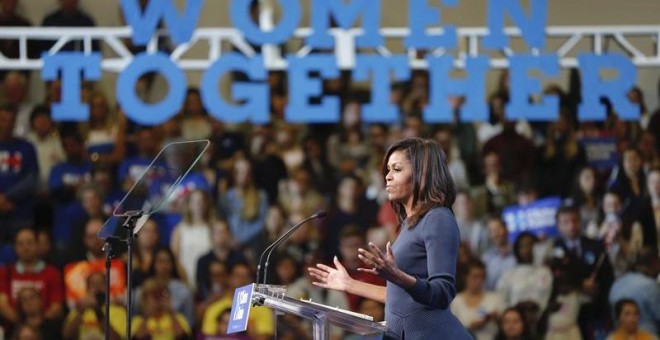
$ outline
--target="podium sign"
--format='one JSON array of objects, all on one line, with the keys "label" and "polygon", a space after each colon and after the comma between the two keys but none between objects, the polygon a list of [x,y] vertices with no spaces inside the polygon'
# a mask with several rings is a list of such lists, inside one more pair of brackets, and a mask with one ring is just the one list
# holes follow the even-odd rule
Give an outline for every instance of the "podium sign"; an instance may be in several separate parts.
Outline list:
[{"label": "podium sign", "polygon": [[251,284],[237,288],[235,291],[230,315],[230,319],[228,325],[227,334],[231,334],[239,332],[246,331],[249,317],[249,313],[255,284]]}]

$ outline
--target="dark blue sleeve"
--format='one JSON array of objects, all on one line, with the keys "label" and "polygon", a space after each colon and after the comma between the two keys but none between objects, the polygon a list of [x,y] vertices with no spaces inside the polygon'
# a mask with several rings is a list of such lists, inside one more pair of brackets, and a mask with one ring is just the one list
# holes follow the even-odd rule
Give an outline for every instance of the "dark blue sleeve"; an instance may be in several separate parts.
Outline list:
[{"label": "dark blue sleeve", "polygon": [[425,224],[416,226],[422,228],[421,233],[424,242],[427,256],[428,279],[417,278],[415,285],[407,289],[412,298],[418,303],[432,307],[444,309],[448,308],[456,294],[455,281],[456,263],[460,239],[458,226],[455,219],[448,210],[430,211]]},{"label": "dark blue sleeve", "polygon": [[7,197],[15,203],[23,201],[30,198],[36,191],[38,182],[39,169],[37,159],[36,152],[33,146],[28,142],[23,142],[19,144],[19,150],[23,158],[20,179],[17,180],[5,194]]}]

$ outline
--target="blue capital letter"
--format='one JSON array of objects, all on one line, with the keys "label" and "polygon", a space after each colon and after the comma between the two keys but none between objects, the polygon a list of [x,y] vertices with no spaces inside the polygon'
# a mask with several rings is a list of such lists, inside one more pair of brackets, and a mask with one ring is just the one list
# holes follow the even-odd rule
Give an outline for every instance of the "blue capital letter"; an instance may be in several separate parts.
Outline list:
[{"label": "blue capital letter", "polygon": [[485,83],[486,75],[489,65],[489,60],[485,55],[466,59],[465,79],[457,80],[451,79],[450,74],[453,67],[453,58],[448,55],[437,57],[428,57],[430,80],[430,101],[423,113],[424,120],[429,123],[444,123],[454,121],[454,115],[448,100],[448,96],[465,96],[465,102],[461,110],[461,121],[483,121],[488,119],[488,111],[485,96]]},{"label": "blue capital letter", "polygon": [[279,0],[283,9],[281,21],[270,31],[266,32],[262,31],[258,25],[251,19],[251,6],[254,0],[231,0],[229,8],[230,12],[230,18],[234,26],[240,30],[248,41],[259,45],[266,44],[277,44],[285,42],[290,38],[300,22],[301,16],[301,8],[298,0]]},{"label": "blue capital letter", "polygon": [[58,73],[61,72],[62,84],[62,93],[61,102],[52,105],[52,110],[53,120],[58,121],[64,120],[83,121],[89,119],[89,105],[81,103],[81,78],[81,72],[83,78],[87,80],[97,80],[101,78],[101,56],[98,52],[88,55],[78,52],[60,52],[54,55],[49,55],[45,53],[42,57],[44,64],[42,70],[42,79],[49,81],[58,79]]},{"label": "blue capital letter", "polygon": [[[155,125],[160,124],[166,121],[176,114],[184,102],[186,89],[186,78],[184,72],[180,69],[170,60],[168,56],[162,53],[151,54],[141,53],[136,56],[125,70],[119,75],[116,86],[117,99],[127,116],[136,122],[145,125]],[[145,103],[139,98],[135,92],[135,85],[139,78],[147,72],[159,72],[168,82],[169,88],[169,92],[165,98],[161,102],[154,104],[149,104]]]},{"label": "blue capital letter", "polygon": [[380,122],[387,123],[394,123],[399,121],[399,109],[390,102],[391,86],[390,72],[394,71],[394,78],[399,81],[406,80],[410,77],[410,70],[408,64],[408,58],[405,56],[397,56],[385,57],[377,55],[358,55],[357,60],[356,67],[353,74],[355,80],[362,81],[368,80],[371,72],[371,86],[372,90],[371,99],[371,103],[364,105],[362,109],[362,120],[366,123]]},{"label": "blue capital letter", "polygon": [[306,39],[306,43],[313,48],[334,48],[334,41],[328,31],[331,15],[335,18],[339,27],[343,29],[349,29],[361,14],[363,21],[364,34],[357,37],[356,44],[358,48],[362,48],[375,47],[383,45],[384,41],[379,32],[380,8],[380,0],[349,0],[349,3],[345,5],[343,0],[312,0],[312,14],[311,23],[313,31],[311,35]]},{"label": "blue capital letter", "polygon": [[267,77],[267,73],[263,65],[263,58],[259,55],[249,58],[236,53],[228,53],[219,59],[207,70],[202,78],[201,95],[205,106],[212,115],[219,120],[234,123],[243,122],[249,120],[257,124],[267,123],[269,119],[269,89],[267,84],[259,83],[239,82],[232,84],[232,96],[236,99],[246,101],[243,105],[239,106],[228,103],[222,97],[218,88],[219,80],[224,74],[234,71],[241,71],[247,74],[251,80],[257,80],[264,81]]},{"label": "blue capital letter", "polygon": [[320,72],[322,78],[335,78],[339,77],[339,70],[337,67],[335,57],[330,55],[310,55],[303,58],[291,56],[287,56],[289,74],[289,86],[290,100],[285,110],[285,118],[287,122],[298,123],[335,123],[339,121],[339,103],[338,98],[322,98],[320,105],[309,105],[309,97],[322,96],[323,92],[322,85],[322,79],[314,79],[309,77],[310,71],[316,71]]},{"label": "blue capital letter", "polygon": [[492,49],[500,49],[508,46],[508,38],[504,33],[505,13],[509,13],[513,22],[519,27],[523,38],[529,47],[534,48],[543,48],[545,44],[545,29],[547,18],[547,0],[530,0],[530,17],[526,16],[519,0],[488,0],[488,6],[487,23],[489,34],[484,37],[483,42],[484,47]]},{"label": "blue capital letter", "polygon": [[543,96],[541,104],[536,104],[530,103],[530,97],[534,95],[542,92],[542,87],[539,79],[534,79],[529,77],[529,71],[533,69],[537,69],[547,75],[555,77],[559,75],[560,70],[558,56],[555,54],[540,55],[542,56],[522,55],[509,56],[510,68],[511,96],[511,102],[506,106],[506,119],[513,120],[526,119],[532,121],[553,121],[558,119],[559,109],[559,99],[556,95],[547,96]]},{"label": "blue capital letter", "polygon": [[179,15],[177,9],[172,0],[167,0],[149,1],[143,13],[139,5],[139,0],[121,0],[120,4],[127,23],[132,27],[133,31],[132,42],[137,45],[146,45],[155,32],[160,21],[162,20],[166,23],[174,44],[181,44],[189,41],[191,38],[197,23],[202,7],[202,0],[187,0],[185,3],[185,10],[183,16]]},{"label": "blue capital letter", "polygon": [[[444,32],[442,35],[430,35],[426,34],[426,30],[429,25],[440,25],[440,10],[427,5],[428,0],[409,0],[409,14],[408,18],[410,30],[410,34],[404,40],[405,48],[411,48],[430,49],[442,47],[447,48],[455,48],[457,44],[456,28],[452,25],[447,25],[443,26]],[[459,0],[440,0],[444,5],[453,7],[457,5]]]},{"label": "blue capital letter", "polygon": [[[606,120],[606,113],[604,105],[599,104],[602,97],[607,97],[612,104],[613,108],[621,119],[626,120],[638,120],[640,117],[640,107],[634,104],[628,100],[627,95],[628,91],[634,86],[637,80],[637,70],[630,60],[621,54],[608,54],[604,55],[582,54],[578,56],[580,72],[582,77],[582,102],[578,108],[578,120],[583,121]],[[600,76],[600,71],[604,69],[618,70],[618,77],[609,81],[604,81]]]}]

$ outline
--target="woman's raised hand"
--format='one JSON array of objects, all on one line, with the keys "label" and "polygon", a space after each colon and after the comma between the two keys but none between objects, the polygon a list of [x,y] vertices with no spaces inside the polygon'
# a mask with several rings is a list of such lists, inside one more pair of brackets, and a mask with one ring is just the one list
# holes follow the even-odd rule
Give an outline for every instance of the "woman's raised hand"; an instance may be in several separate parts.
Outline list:
[{"label": "woman's raised hand", "polygon": [[387,243],[385,253],[373,243],[369,242],[368,249],[358,248],[358,256],[363,263],[368,268],[358,268],[359,271],[367,272],[375,275],[379,275],[385,279],[398,285],[404,287],[409,287],[415,284],[416,279],[400,270],[395,261],[390,242]]},{"label": "woman's raised hand", "polygon": [[346,292],[349,284],[354,280],[347,272],[344,266],[339,261],[335,255],[333,261],[335,268],[322,264],[317,264],[316,267],[309,267],[308,270],[311,277],[315,280],[313,284],[320,287],[340,291]]}]

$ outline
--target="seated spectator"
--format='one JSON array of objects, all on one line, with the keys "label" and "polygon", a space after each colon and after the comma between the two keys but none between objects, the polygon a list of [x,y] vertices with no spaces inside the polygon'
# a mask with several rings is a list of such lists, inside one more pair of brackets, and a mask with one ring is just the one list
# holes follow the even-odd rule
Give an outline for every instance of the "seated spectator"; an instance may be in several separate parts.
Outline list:
[{"label": "seated spectator", "polygon": [[40,292],[34,287],[27,286],[18,292],[17,301],[17,310],[19,317],[18,325],[27,325],[39,331],[43,335],[48,335],[48,339],[61,339],[61,326],[57,320],[47,319],[45,316],[44,304]]},{"label": "seated spectator", "polygon": [[528,301],[536,303],[540,309],[540,311],[544,311],[551,295],[553,279],[550,269],[544,265],[535,265],[534,256],[534,246],[538,240],[536,236],[529,232],[523,232],[518,235],[514,244],[514,253],[517,263],[514,267],[503,272],[497,283],[497,290],[501,295],[506,306],[511,307],[521,302]]},{"label": "seated spectator", "polygon": [[104,241],[98,237],[98,234],[106,221],[100,218],[90,218],[85,224],[82,247],[79,245],[71,246],[66,261],[67,264],[83,261],[100,261],[105,260],[105,254],[103,250]]},{"label": "seated spectator", "polygon": [[589,230],[590,226],[595,223],[598,216],[598,211],[601,204],[602,194],[599,176],[594,167],[588,166],[584,166],[578,173],[576,177],[571,196],[572,204],[579,206],[583,230]]},{"label": "seated spectator", "polygon": [[[181,275],[185,275],[180,265],[169,248],[161,246],[154,251],[152,264],[149,270],[149,277],[145,280],[141,286],[134,289],[134,294],[137,298],[135,299],[133,308],[152,302],[146,301],[142,302],[142,298],[147,293],[142,293],[144,284],[148,281],[155,281],[157,284],[166,288],[169,302],[168,307],[178,314],[182,315],[186,320],[186,324],[191,328],[194,324],[194,302],[192,293],[184,281],[180,279]],[[139,309],[144,312],[143,308]]]},{"label": "seated spectator", "polygon": [[181,127],[183,140],[195,140],[206,139],[210,137],[212,133],[210,118],[203,105],[199,89],[194,87],[189,87],[187,91],[181,112],[183,118]]},{"label": "seated spectator", "polygon": [[[135,143],[136,144],[137,154],[120,161],[118,169],[118,174],[117,178],[125,192],[128,192],[139,179],[140,179],[154,159],[158,152],[158,148],[159,144],[154,129],[145,127],[137,131]],[[163,164],[155,163],[154,166],[163,166]]]},{"label": "seated spectator", "polygon": [[10,339],[15,340],[21,340],[25,339],[30,340],[40,340],[45,338],[45,334],[42,334],[40,330],[26,324],[22,324],[17,326]]},{"label": "seated spectator", "polygon": [[49,177],[52,168],[57,164],[61,162],[65,159],[65,155],[60,138],[55,125],[51,118],[50,108],[43,106],[38,106],[32,112],[30,116],[30,124],[31,128],[30,132],[26,135],[26,139],[32,143],[36,151],[40,174],[39,179],[39,192],[45,194],[48,190]]},{"label": "seated spectator", "polygon": [[497,332],[497,321],[501,313],[505,306],[501,296],[495,292],[488,292],[484,290],[484,286],[486,271],[485,265],[480,260],[473,260],[468,263],[465,275],[466,286],[464,290],[457,294],[451,304],[451,311],[471,333],[478,340],[489,340],[493,338]]},{"label": "seated spectator", "polygon": [[[639,328],[647,331],[652,334],[659,334],[660,330],[660,295],[660,287],[657,282],[656,279],[660,273],[660,260],[654,250],[647,248],[642,250],[637,261],[631,271],[626,273],[614,281],[609,293],[609,302],[611,307],[619,301],[625,299],[629,299],[635,302],[636,306]],[[615,314],[619,317],[619,311]]]},{"label": "seated spectator", "polygon": [[570,279],[571,288],[579,291],[587,297],[587,301],[580,310],[579,323],[583,338],[590,338],[596,331],[604,329],[609,317],[607,310],[607,294],[614,278],[612,266],[602,244],[581,235],[580,210],[574,206],[561,206],[557,213],[557,224],[560,234],[553,242],[550,252],[551,254],[550,264],[553,273],[566,273]]},{"label": "seated spectator", "polygon": [[211,234],[211,229],[214,225],[222,222],[218,221],[216,217],[214,204],[209,193],[203,190],[195,189],[185,197],[182,214],[182,221],[176,225],[171,236],[170,243],[170,248],[179,262],[183,267],[186,272],[186,277],[189,284],[192,288],[196,287],[197,274],[196,274],[198,259],[212,249]]},{"label": "seated spectator", "polygon": [[32,226],[34,219],[34,197],[37,187],[39,171],[35,149],[28,141],[12,136],[16,120],[16,110],[13,106],[5,105],[0,107],[0,220],[3,221],[3,226],[0,230],[0,242],[8,242],[12,237],[13,232],[22,227]]},{"label": "seated spectator", "polygon": [[252,169],[254,169],[250,161],[243,159],[235,162],[232,176],[233,184],[219,200],[219,209],[221,216],[225,216],[229,225],[232,235],[243,248],[244,252],[248,258],[253,259],[265,248],[265,218],[268,206],[268,200],[265,192],[256,187]]},{"label": "seated spectator", "polygon": [[[380,277],[358,270],[358,268],[363,267],[363,263],[358,257],[356,249],[368,247],[365,238],[365,234],[360,228],[355,225],[346,225],[340,230],[339,243],[339,258],[341,263],[345,268],[350,276],[359,281],[384,286],[386,282]],[[350,310],[357,310],[362,297],[346,293],[348,300]]]},{"label": "seated spectator", "polygon": [[133,317],[132,326],[132,339],[150,339],[154,338],[173,339],[189,339],[192,335],[192,330],[187,318],[172,306],[171,293],[166,283],[154,278],[149,278],[142,284],[139,298],[140,314]]},{"label": "seated spectator", "polygon": [[219,220],[211,226],[211,241],[212,247],[210,251],[199,258],[197,265],[196,276],[198,298],[204,300],[214,293],[215,290],[212,285],[213,277],[210,270],[212,262],[221,262],[227,268],[232,267],[234,263],[246,261],[242,253],[235,248],[235,243],[228,226],[226,222]]},{"label": "seated spectator", "polygon": [[[2,86],[4,103],[13,106],[16,110],[17,114],[16,119],[16,123],[13,131],[15,137],[25,138],[32,129],[31,122],[31,114],[33,111],[34,104],[29,101],[29,74],[15,71],[8,71],[2,80]],[[9,46],[0,44],[0,49],[5,57],[12,57],[4,53],[4,49]],[[14,1],[3,1],[0,6],[4,7]],[[0,18],[6,15],[14,14],[10,12],[5,13],[4,10],[0,13]],[[14,41],[4,40],[2,42],[11,43]],[[0,27],[5,26],[1,23],[3,19],[0,19]],[[33,45],[28,39],[28,46]],[[4,72],[0,71],[0,77]],[[25,25],[16,25],[20,27]],[[33,54],[32,58],[36,57]]]},{"label": "seated spectator", "polygon": [[653,216],[656,228],[657,242],[656,250],[660,248],[660,168],[654,168],[649,171],[647,178],[647,194],[646,201],[647,199],[647,204],[651,206]]},{"label": "seated spectator", "polygon": [[534,150],[533,143],[526,137],[517,132],[515,126],[515,122],[505,121],[503,124],[503,130],[485,143],[482,148],[482,154],[487,156],[490,152],[497,154],[502,166],[502,177],[506,180],[512,180],[518,178],[527,178],[531,176],[534,169]]},{"label": "seated spectator", "polygon": [[499,328],[498,332],[494,338],[496,340],[514,340],[533,339],[530,330],[527,328],[522,311],[515,307],[510,307],[503,312],[499,322]]},{"label": "seated spectator", "polygon": [[88,122],[81,124],[80,129],[85,139],[85,144],[90,157],[91,161],[98,165],[105,166],[116,166],[124,159],[125,151],[125,128],[126,122],[125,117],[112,110],[105,95],[99,92],[97,92],[91,95],[89,106],[89,118]]},{"label": "seated spectator", "polygon": [[[107,294],[105,287],[105,274],[102,272],[92,272],[88,274],[86,281],[86,291],[84,296],[77,301],[69,313],[64,323],[63,335],[65,339],[87,339],[103,336],[105,328],[105,294]],[[110,339],[122,339],[126,337],[126,313],[124,307],[118,305],[111,300],[110,307]]]},{"label": "seated spectator", "polygon": [[132,280],[135,287],[139,286],[149,275],[149,270],[153,262],[153,256],[157,247],[160,243],[160,233],[158,224],[154,219],[150,218],[143,225],[139,232],[139,236],[135,242],[135,248],[133,256],[133,275]]},{"label": "seated spectator", "polygon": [[490,291],[495,290],[498,281],[501,275],[509,269],[515,267],[516,260],[508,240],[508,231],[505,223],[501,218],[493,216],[488,218],[487,222],[490,244],[489,248],[484,252],[481,258],[486,266],[486,281],[485,288]]},{"label": "seated spectator", "polygon": [[[4,1],[0,2],[0,27],[25,27],[32,26],[29,20],[17,13],[18,0],[14,0],[12,1]],[[0,53],[7,58],[14,59],[18,59],[20,56],[19,40],[2,39],[0,42]],[[0,71],[0,80],[6,78],[9,73],[14,72],[12,71],[8,72],[4,71]],[[33,57],[36,51],[29,49],[28,52],[33,52],[28,56]]]},{"label": "seated spectator", "polygon": [[553,287],[553,293],[543,316],[540,329],[545,332],[545,339],[548,340],[582,339],[578,323],[579,312],[582,304],[586,302],[584,297],[580,293],[571,283],[571,278],[568,277],[569,272],[559,270],[554,274]]},{"label": "seated spectator", "polygon": [[500,158],[495,152],[484,153],[483,160],[483,166],[484,184],[471,189],[471,196],[473,199],[476,216],[483,216],[487,214],[497,214],[505,207],[514,202],[514,193],[513,185],[503,177]]},{"label": "seated spectator", "polygon": [[[41,26],[48,27],[92,27],[96,25],[93,18],[79,8],[79,0],[59,0],[60,7],[46,16],[43,21]],[[81,38],[70,42],[63,46],[61,51],[83,51],[83,42]],[[95,40],[92,47],[92,51],[100,51],[100,47],[99,42]],[[42,50],[50,49],[54,43],[52,42],[45,42]]]},{"label": "seated spectator", "polygon": [[214,259],[209,262],[206,271],[208,275],[206,283],[203,289],[203,293],[197,292],[195,308],[195,320],[198,325],[202,324],[204,312],[211,304],[219,300],[227,294],[228,284],[228,271],[226,262]]},{"label": "seated spectator", "polygon": [[458,191],[456,197],[453,208],[459,228],[462,243],[467,243],[473,255],[480,258],[487,248],[488,246],[488,230],[482,220],[478,217],[474,216],[474,209],[472,199],[470,195],[467,191]]},{"label": "seated spectator", "polygon": [[63,316],[63,308],[64,294],[62,277],[60,271],[53,266],[45,263],[37,254],[37,234],[35,230],[28,228],[23,228],[16,233],[14,244],[17,259],[16,263],[0,267],[0,290],[0,316],[11,322],[18,322],[19,318],[17,307],[18,294],[23,287],[35,287],[39,292],[44,304],[45,318],[51,320],[57,320]]},{"label": "seated spectator", "polygon": [[438,129],[433,133],[433,137],[441,146],[446,155],[448,168],[458,190],[466,190],[470,188],[469,176],[466,165],[461,156],[458,146],[454,144],[451,128],[445,126]]},{"label": "seated spectator", "polygon": [[70,242],[75,221],[80,220],[84,217],[84,211],[81,205],[76,199],[79,191],[83,185],[91,181],[92,164],[87,160],[82,139],[77,133],[62,134],[61,141],[66,157],[64,160],[54,165],[49,176],[49,189],[54,204],[53,219],[53,232],[56,246],[59,251],[63,251]]},{"label": "seated spectator", "polygon": [[[201,331],[204,336],[209,336],[218,335],[226,333],[226,329],[219,329],[218,324],[218,320],[221,314],[226,310],[230,310],[232,303],[235,289],[254,282],[253,274],[255,270],[244,262],[236,262],[229,270],[229,283],[223,297],[209,305],[203,314],[203,319],[201,327]],[[256,340],[263,339],[270,339],[274,335],[275,325],[272,310],[266,307],[260,306],[250,306],[247,335],[251,338]]]},{"label": "seated spectator", "polygon": [[278,202],[286,214],[290,214],[294,212],[312,212],[322,209],[327,206],[324,196],[314,187],[308,170],[304,168],[298,168],[293,170],[289,178],[280,182],[278,192]]},{"label": "seated spectator", "polygon": [[659,338],[652,333],[639,329],[639,309],[634,300],[626,299],[618,300],[615,306],[615,311],[618,323],[618,327],[607,337],[607,340],[624,340],[628,339],[647,340],[656,340]]}]

